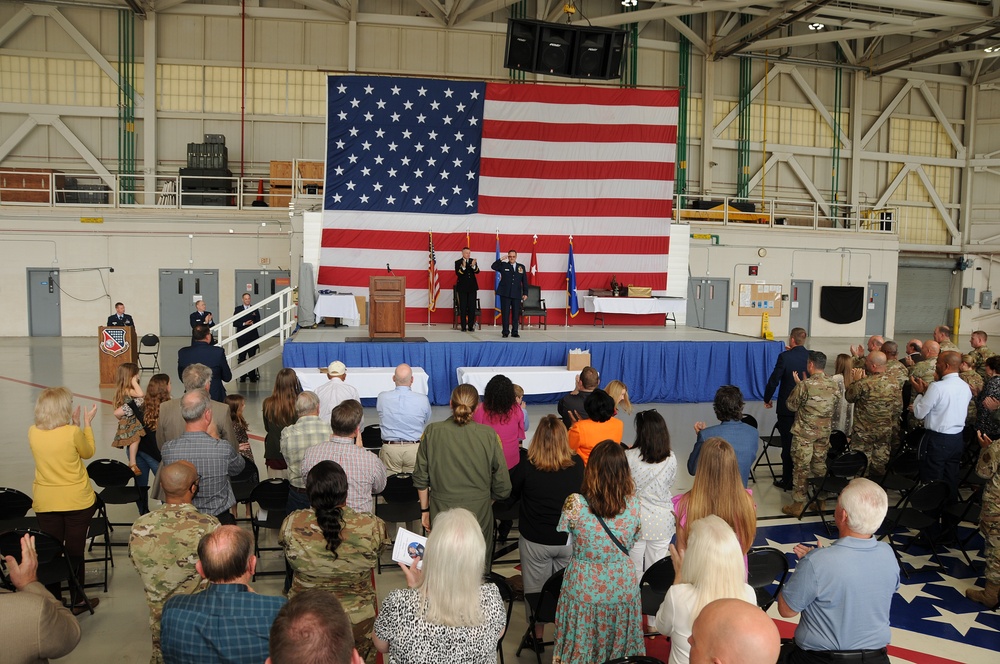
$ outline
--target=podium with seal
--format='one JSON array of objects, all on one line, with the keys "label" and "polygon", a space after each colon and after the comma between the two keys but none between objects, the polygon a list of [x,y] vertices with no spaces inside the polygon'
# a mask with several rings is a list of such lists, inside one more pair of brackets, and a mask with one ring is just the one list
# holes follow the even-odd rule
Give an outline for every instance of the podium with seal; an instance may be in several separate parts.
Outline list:
[{"label": "podium with seal", "polygon": [[100,382],[100,388],[107,388],[114,387],[117,370],[120,365],[128,362],[137,363],[137,345],[135,328],[131,326],[99,326],[98,331]]}]

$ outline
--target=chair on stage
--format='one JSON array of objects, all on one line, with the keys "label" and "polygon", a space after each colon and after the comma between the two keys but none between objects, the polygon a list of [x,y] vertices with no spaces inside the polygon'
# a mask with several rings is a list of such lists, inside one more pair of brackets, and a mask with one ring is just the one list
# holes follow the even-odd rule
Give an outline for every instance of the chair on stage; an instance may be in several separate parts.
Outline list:
[{"label": "chair on stage", "polygon": [[[453,288],[453,329],[458,329],[460,320],[459,311],[459,302],[458,291]],[[482,314],[481,309],[480,300],[477,296],[474,315],[474,319],[473,323],[477,328],[481,330],[481,318]]]},{"label": "chair on stage", "polygon": [[[545,301],[541,296],[541,287],[529,285],[527,297],[523,304],[521,314],[521,327],[530,327],[530,318],[533,316],[539,318],[538,325],[540,329],[543,325],[547,331],[547,310]],[[523,325],[524,318],[528,319],[529,325]]]}]

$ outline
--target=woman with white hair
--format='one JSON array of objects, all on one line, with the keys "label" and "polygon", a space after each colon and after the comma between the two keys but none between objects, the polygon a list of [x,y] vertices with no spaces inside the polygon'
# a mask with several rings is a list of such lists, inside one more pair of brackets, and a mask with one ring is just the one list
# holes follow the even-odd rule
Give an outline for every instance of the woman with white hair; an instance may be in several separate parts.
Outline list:
[{"label": "woman with white hair", "polygon": [[457,664],[495,664],[496,646],[505,629],[505,608],[496,585],[483,582],[486,543],[476,518],[468,509],[456,508],[437,514],[425,548],[422,569],[418,569],[420,556],[410,568],[401,564],[409,588],[391,591],[383,602],[375,624],[373,641],[380,652],[389,654],[389,664],[418,664],[430,662],[447,662]]},{"label": "woman with white hair", "polygon": [[679,550],[672,544],[670,550],[675,570],[675,579],[656,615],[656,626],[658,631],[671,637],[670,664],[688,664],[691,646],[688,641],[694,621],[705,606],[715,600],[725,598],[742,599],[752,604],[756,603],[755,591],[745,581],[746,573],[741,546],[732,528],[719,516],[709,515],[694,522],[690,527],[686,550]]}]

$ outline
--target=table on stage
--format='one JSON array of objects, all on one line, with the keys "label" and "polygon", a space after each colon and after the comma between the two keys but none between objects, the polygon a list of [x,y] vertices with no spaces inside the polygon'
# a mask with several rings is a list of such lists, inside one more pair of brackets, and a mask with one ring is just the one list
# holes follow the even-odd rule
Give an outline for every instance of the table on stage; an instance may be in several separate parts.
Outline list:
[{"label": "table on stage", "polygon": [[326,318],[339,318],[344,325],[355,327],[360,326],[360,314],[354,294],[317,294],[314,309],[314,314],[317,319]]},{"label": "table on stage", "polygon": [[[380,392],[391,390],[395,388],[392,378],[396,367],[366,367],[364,368],[348,368],[345,382],[357,388],[361,398],[376,398]],[[313,391],[328,380],[327,375],[317,368],[294,368],[304,391]],[[412,367],[414,381],[412,387],[412,391],[427,395],[428,391],[428,375],[421,367]]]},{"label": "table on stage", "polygon": [[654,297],[650,298],[630,297],[615,297],[583,296],[584,311],[596,314],[594,320],[595,326],[599,316],[604,327],[604,314],[610,313],[615,314],[637,315],[650,314],[666,314],[665,322],[672,321],[676,329],[676,322],[675,313],[686,310],[686,299],[674,297]]},{"label": "table on stage", "polygon": [[493,376],[500,374],[507,376],[513,383],[522,386],[526,395],[566,393],[576,388],[576,378],[580,372],[567,370],[565,366],[515,366],[513,367],[457,367],[458,383],[474,385],[480,394],[484,393],[486,385]]}]

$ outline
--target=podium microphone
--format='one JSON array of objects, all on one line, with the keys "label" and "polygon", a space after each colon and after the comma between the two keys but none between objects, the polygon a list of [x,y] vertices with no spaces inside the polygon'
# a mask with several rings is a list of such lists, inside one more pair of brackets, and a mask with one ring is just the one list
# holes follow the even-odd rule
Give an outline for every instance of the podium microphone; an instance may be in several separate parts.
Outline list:
[{"label": "podium microphone", "polygon": [[386,263],[386,265],[387,273],[393,276],[394,276],[394,274],[391,269],[389,263]]}]

